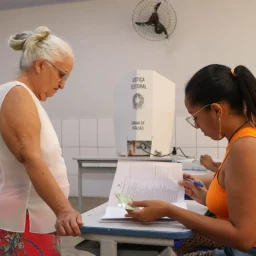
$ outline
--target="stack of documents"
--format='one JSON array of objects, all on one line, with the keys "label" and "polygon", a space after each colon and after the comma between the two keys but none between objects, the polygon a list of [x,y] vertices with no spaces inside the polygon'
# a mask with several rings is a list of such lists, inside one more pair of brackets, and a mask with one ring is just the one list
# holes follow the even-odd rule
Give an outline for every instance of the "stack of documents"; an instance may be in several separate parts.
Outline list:
[{"label": "stack of documents", "polygon": [[114,222],[120,222],[130,218],[125,218],[126,211],[120,204],[115,194],[122,194],[129,195],[134,201],[147,200],[163,200],[183,208],[186,208],[186,204],[184,198],[184,189],[177,182],[183,179],[182,165],[180,163],[141,161],[119,161],[110,194],[109,199],[105,213],[101,220],[103,222],[107,221]]}]

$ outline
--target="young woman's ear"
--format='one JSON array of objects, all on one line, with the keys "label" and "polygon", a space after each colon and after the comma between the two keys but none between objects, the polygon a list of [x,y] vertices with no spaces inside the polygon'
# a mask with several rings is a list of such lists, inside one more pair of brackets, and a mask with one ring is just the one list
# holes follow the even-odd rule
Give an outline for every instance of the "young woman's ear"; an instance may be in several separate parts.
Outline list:
[{"label": "young woman's ear", "polygon": [[217,103],[213,103],[211,106],[211,109],[215,112],[217,117],[220,118],[222,116],[223,112],[222,106],[221,105]]}]

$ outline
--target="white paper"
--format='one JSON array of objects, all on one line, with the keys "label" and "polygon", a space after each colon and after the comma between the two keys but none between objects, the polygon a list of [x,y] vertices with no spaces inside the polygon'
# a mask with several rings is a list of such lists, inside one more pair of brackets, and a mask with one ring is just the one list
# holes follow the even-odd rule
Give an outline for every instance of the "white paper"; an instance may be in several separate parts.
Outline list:
[{"label": "white paper", "polygon": [[118,207],[115,193],[120,193],[130,195],[135,201],[146,200],[163,200],[183,208],[186,208],[184,197],[184,189],[177,182],[183,179],[182,165],[178,163],[138,161],[119,161],[117,167],[115,177],[113,182],[105,215],[101,218],[104,220],[111,219],[119,220],[117,219],[125,219],[124,215],[127,213],[125,209]]},{"label": "white paper", "polygon": [[[127,214],[127,211],[124,209],[117,206],[107,206],[106,211],[104,215],[101,219],[102,220],[107,220],[105,221],[112,220],[114,222],[119,222],[119,220],[124,220],[129,219],[129,217],[125,217],[125,214]],[[182,208],[187,209],[186,203],[185,202],[183,203],[172,203],[175,205]],[[163,220],[170,220],[170,219],[166,217],[167,218],[163,218]]]}]

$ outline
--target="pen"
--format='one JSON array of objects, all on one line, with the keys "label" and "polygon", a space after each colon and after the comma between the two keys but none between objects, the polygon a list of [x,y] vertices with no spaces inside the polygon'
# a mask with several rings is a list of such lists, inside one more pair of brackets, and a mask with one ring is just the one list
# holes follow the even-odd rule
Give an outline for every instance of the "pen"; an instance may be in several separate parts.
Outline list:
[{"label": "pen", "polygon": [[184,180],[192,182],[195,186],[204,187],[204,185],[200,182],[187,178],[184,178]]}]

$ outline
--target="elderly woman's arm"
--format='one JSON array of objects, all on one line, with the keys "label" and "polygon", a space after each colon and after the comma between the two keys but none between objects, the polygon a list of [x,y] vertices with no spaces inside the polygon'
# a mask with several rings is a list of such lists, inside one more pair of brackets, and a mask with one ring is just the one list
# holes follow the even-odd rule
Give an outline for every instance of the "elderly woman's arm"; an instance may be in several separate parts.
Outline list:
[{"label": "elderly woman's arm", "polygon": [[79,225],[82,225],[81,215],[72,208],[68,200],[60,188],[41,156],[40,139],[40,135],[41,125],[36,106],[31,96],[27,90],[20,86],[16,86],[9,91],[2,105],[0,112],[0,131],[4,141],[17,160],[23,164],[34,187],[39,196],[44,200],[53,211],[57,217],[57,221],[56,228],[60,235],[80,235]]}]

